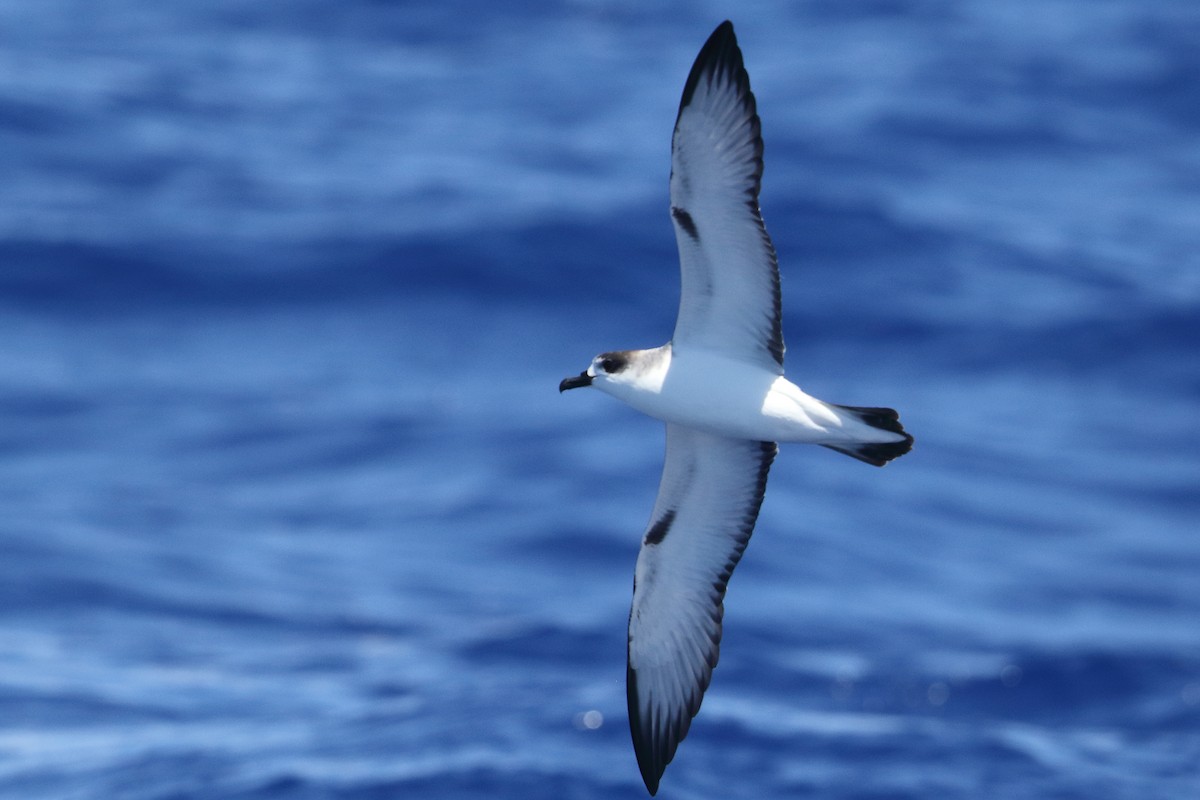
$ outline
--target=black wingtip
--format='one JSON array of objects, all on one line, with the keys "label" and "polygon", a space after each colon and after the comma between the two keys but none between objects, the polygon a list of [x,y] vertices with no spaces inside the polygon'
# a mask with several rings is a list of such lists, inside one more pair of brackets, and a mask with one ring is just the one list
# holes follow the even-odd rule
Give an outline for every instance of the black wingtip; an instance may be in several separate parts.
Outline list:
[{"label": "black wingtip", "polygon": [[638,705],[637,673],[632,667],[627,665],[627,700],[630,729],[636,757],[640,772],[650,796],[656,795],[661,778],[671,758],[669,754],[665,760],[654,746],[653,739],[643,727]]},{"label": "black wingtip", "polygon": [[720,70],[725,71],[736,78],[737,82],[748,84],[741,52],[738,46],[732,23],[726,19],[715,29],[697,55],[685,84],[679,107],[681,113],[690,103],[700,79],[707,73],[714,73]]}]

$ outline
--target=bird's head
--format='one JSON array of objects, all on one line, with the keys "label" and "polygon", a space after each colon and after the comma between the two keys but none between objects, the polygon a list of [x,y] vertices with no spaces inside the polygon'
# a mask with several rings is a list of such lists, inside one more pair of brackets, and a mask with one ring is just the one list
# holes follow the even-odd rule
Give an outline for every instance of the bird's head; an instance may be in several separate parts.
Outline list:
[{"label": "bird's head", "polygon": [[560,382],[560,392],[581,387],[595,385],[599,388],[605,388],[611,384],[621,382],[629,377],[628,368],[631,362],[630,354],[627,350],[617,352],[608,352],[597,355],[586,370],[577,376],[568,377]]}]

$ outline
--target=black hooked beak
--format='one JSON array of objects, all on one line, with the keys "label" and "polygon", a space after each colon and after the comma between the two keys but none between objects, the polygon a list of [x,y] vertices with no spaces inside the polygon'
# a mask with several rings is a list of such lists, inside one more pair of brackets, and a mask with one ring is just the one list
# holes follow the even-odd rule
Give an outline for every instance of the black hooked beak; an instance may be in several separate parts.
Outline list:
[{"label": "black hooked beak", "polygon": [[560,393],[570,389],[591,386],[593,379],[585,370],[579,376],[569,377],[561,381],[559,387]]}]

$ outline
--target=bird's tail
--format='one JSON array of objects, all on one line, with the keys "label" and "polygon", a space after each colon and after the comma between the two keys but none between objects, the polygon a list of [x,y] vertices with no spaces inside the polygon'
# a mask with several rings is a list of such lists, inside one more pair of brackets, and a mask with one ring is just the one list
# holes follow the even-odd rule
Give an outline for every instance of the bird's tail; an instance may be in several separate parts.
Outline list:
[{"label": "bird's tail", "polygon": [[875,466],[883,466],[890,461],[909,452],[913,445],[913,437],[906,432],[899,421],[898,412],[889,408],[867,407],[858,407],[829,404],[834,408],[868,427],[894,434],[899,434],[902,439],[885,442],[849,442],[823,445],[829,448]]}]

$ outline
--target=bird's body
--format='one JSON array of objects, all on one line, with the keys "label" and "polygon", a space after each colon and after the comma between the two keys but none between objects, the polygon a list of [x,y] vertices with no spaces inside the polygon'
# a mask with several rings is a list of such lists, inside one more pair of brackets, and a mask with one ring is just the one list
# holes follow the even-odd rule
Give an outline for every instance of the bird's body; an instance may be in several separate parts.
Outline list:
[{"label": "bird's body", "polygon": [[621,353],[631,364],[604,382],[593,381],[593,385],[653,418],[719,435],[748,440],[847,446],[863,443],[903,443],[907,437],[899,433],[884,434],[876,427],[864,423],[856,412],[813,398],[785,377],[759,365],[705,349],[685,349],[678,351],[670,343],[659,348]]},{"label": "bird's body", "polygon": [[819,444],[879,467],[910,450],[912,441],[892,409],[835,405],[813,398],[785,377],[779,274],[775,251],[759,213],[758,198],[762,168],[762,142],[755,101],[730,22],[715,29],[697,57],[684,87],[672,142],[671,209],[680,256],[681,288],[679,311],[672,341],[658,348],[600,353],[582,374],[561,381],[560,391],[592,385],[667,425],[666,457],[658,495],[638,556],[628,635],[627,698],[635,751],[645,784],[652,795],[699,708],[718,658],[726,585],[753,531],[778,441]]}]

